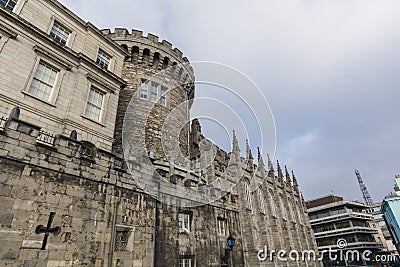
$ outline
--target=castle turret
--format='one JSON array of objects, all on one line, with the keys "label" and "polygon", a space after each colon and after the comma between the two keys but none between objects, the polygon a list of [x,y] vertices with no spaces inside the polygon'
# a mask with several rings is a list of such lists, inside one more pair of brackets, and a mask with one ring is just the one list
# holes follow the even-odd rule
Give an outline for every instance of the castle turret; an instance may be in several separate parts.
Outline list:
[{"label": "castle turret", "polygon": [[[122,153],[122,137],[123,125],[125,116],[134,116],[145,121],[145,130],[140,129],[133,133],[133,137],[145,135],[145,143],[146,153],[157,158],[165,158],[165,149],[175,149],[177,144],[173,142],[162,142],[164,122],[176,123],[178,134],[178,140],[180,151],[184,156],[188,156],[189,146],[188,136],[189,130],[189,113],[191,101],[194,97],[194,74],[188,60],[179,49],[173,48],[171,43],[164,40],[160,42],[158,37],[152,34],[144,36],[142,31],[135,30],[129,31],[118,27],[113,33],[109,29],[101,31],[125,49],[129,54],[124,63],[123,70],[123,78],[127,83],[127,87],[120,92],[115,131],[115,139],[114,148],[117,152]],[[134,97],[135,107],[134,111],[128,106]],[[174,119],[168,118],[173,110]],[[174,147],[168,148],[169,143]],[[134,131],[135,126],[129,129]]]}]

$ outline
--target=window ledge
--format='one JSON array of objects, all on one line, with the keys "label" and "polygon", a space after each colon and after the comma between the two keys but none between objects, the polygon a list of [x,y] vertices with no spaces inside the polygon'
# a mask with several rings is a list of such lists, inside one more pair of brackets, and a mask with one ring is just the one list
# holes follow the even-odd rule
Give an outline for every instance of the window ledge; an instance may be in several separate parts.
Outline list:
[{"label": "window ledge", "polygon": [[45,100],[27,91],[22,91],[23,94],[27,96],[31,97],[48,105],[54,107],[56,107],[55,103]]},{"label": "window ledge", "polygon": [[95,123],[103,127],[105,127],[107,126],[103,123],[90,118],[85,115],[81,115],[81,117],[85,119]]}]

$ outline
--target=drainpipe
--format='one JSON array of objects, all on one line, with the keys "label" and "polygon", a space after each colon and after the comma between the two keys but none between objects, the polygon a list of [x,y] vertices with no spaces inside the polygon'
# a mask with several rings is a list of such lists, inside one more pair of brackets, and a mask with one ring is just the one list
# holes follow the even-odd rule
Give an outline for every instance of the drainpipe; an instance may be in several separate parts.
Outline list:
[{"label": "drainpipe", "polygon": [[113,257],[114,251],[114,247],[116,235],[116,226],[117,212],[117,208],[121,201],[121,190],[119,190],[118,193],[118,201],[115,202],[114,206],[112,224],[111,241],[109,254],[108,261],[108,266],[111,267],[112,267]]}]

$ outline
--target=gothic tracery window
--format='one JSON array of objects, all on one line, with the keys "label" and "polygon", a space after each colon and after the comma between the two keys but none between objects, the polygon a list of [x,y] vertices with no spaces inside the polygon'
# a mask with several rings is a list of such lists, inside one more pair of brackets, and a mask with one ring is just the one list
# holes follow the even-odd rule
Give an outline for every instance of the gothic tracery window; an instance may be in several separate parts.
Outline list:
[{"label": "gothic tracery window", "polygon": [[245,188],[246,204],[246,208],[250,210],[252,210],[252,202],[250,189],[249,182],[245,181]]}]

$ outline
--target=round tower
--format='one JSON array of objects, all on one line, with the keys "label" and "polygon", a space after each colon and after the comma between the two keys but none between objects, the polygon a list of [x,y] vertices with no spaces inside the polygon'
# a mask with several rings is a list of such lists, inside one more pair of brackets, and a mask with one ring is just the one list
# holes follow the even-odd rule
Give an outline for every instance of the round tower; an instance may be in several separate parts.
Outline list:
[{"label": "round tower", "polygon": [[[160,42],[157,36],[150,34],[143,36],[143,31],[133,30],[130,32],[122,28],[117,28],[113,33],[109,29],[101,31],[129,52],[130,56],[125,59],[123,70],[123,79],[127,82],[127,86],[120,91],[119,101],[116,120],[114,150],[122,154],[122,132],[125,115],[130,116],[129,112],[133,112],[137,116],[143,111],[142,117],[147,119],[145,132],[137,132],[136,134],[145,136],[145,144],[146,152],[156,158],[165,158],[164,148],[161,140],[162,131],[164,123],[169,115],[172,111],[177,112],[177,106],[179,111],[179,120],[183,119],[187,122],[189,122],[189,113],[191,101],[194,97],[194,74],[188,60],[179,49],[172,47],[172,44],[164,40]],[[180,150],[183,155],[188,156],[189,147],[189,123],[186,123],[180,130],[179,135],[179,144]],[[137,98],[135,104],[135,108],[128,107],[133,97]],[[151,107],[150,115],[144,112],[147,107]]]}]

